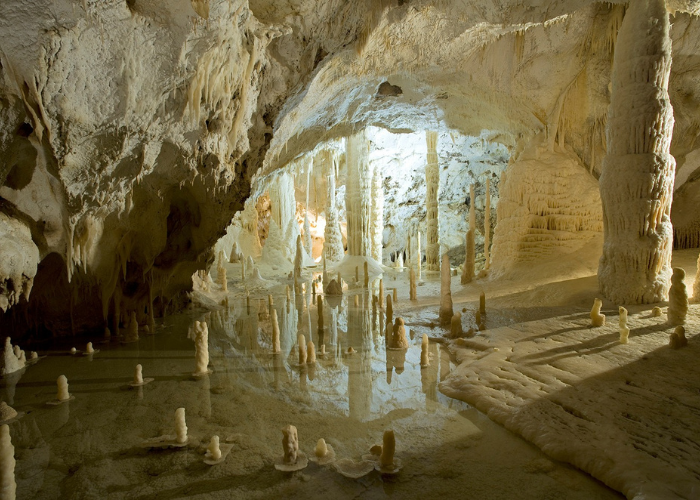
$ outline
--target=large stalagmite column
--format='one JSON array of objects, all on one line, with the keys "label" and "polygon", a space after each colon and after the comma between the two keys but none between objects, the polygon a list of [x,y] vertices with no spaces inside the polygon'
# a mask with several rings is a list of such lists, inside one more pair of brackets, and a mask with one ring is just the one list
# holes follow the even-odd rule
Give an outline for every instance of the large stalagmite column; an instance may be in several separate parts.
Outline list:
[{"label": "large stalagmite column", "polygon": [[427,270],[435,271],[440,269],[440,257],[439,253],[440,249],[439,238],[438,215],[438,202],[437,198],[439,185],[439,167],[436,149],[437,143],[437,132],[431,131],[426,131],[427,158],[426,171],[426,193],[427,227],[426,266]]},{"label": "large stalagmite column", "polygon": [[347,143],[347,175],[346,200],[348,255],[365,257],[371,256],[372,240],[370,235],[371,205],[371,194],[372,174],[368,159],[368,143],[364,130],[348,138]]},{"label": "large stalagmite column", "polygon": [[337,160],[330,151],[325,151],[323,155],[328,164],[328,169],[327,184],[328,186],[326,212],[326,224],[324,234],[324,253],[327,260],[331,262],[341,261],[344,256],[344,248],[338,218],[338,212],[335,204],[336,190],[336,180]]},{"label": "large stalagmite column", "polygon": [[380,263],[382,262],[383,234],[384,203],[383,184],[383,175],[379,166],[375,166],[372,181],[371,204],[371,225],[370,229],[371,239],[371,257]]},{"label": "large stalagmite column", "polygon": [[604,225],[604,247],[598,271],[600,289],[606,297],[618,303],[652,303],[666,299],[671,271],[672,229],[670,214],[676,160],[669,153],[674,121],[667,89],[672,59],[669,21],[664,0],[636,0],[630,3],[617,37],[612,76],[612,93],[607,124],[607,155],[604,160],[600,183]]},{"label": "large stalagmite column", "polygon": [[486,182],[485,205],[484,233],[484,246],[485,264],[484,269],[487,270],[490,268],[490,254],[489,250],[490,240],[490,212],[491,214],[490,205],[490,179],[491,178],[487,177]]},{"label": "large stalagmite column", "polygon": [[475,191],[474,184],[470,184],[470,191],[469,222],[469,228],[466,236],[465,261],[461,278],[461,283],[464,284],[470,283],[473,279],[475,274],[475,234],[476,228],[475,205]]}]

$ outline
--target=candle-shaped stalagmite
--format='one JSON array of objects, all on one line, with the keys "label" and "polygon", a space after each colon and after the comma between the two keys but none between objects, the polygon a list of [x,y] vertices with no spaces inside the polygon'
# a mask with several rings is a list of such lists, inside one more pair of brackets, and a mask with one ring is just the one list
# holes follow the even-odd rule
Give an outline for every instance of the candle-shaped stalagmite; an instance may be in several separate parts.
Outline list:
[{"label": "candle-shaped stalagmite", "polygon": [[442,265],[440,269],[441,273],[441,298],[439,316],[441,326],[450,326],[453,315],[453,306],[451,294],[451,271],[449,258],[448,254],[444,254],[442,260]]},{"label": "candle-shaped stalagmite", "polygon": [[671,279],[671,284],[669,294],[667,314],[668,322],[673,325],[680,325],[685,323],[687,313],[689,304],[686,287],[684,281],[686,272],[681,268],[673,268]]},{"label": "candle-shaped stalagmite", "polygon": [[313,342],[309,341],[307,345],[307,362],[308,364],[312,364],[316,363],[316,357],[315,346]]},{"label": "candle-shaped stalagmite", "polygon": [[297,428],[292,425],[288,425],[282,429],[283,435],[283,440],[282,440],[284,455],[284,463],[289,464],[293,464],[297,462],[298,447],[298,437]]},{"label": "candle-shaped stalagmite", "polygon": [[57,380],[57,399],[60,401],[66,401],[70,398],[68,381],[65,375],[60,375]]},{"label": "candle-shaped stalagmite", "polygon": [[227,273],[226,268],[222,266],[222,267],[218,268],[218,279],[222,288],[222,291],[226,292],[228,291],[227,280]]},{"label": "candle-shaped stalagmite", "polygon": [[142,364],[137,364],[135,368],[134,378],[133,380],[133,384],[143,384],[142,368]]},{"label": "candle-shaped stalagmite", "polygon": [[298,352],[299,364],[302,365],[306,364],[307,360],[307,353],[305,337],[303,334],[298,334]]},{"label": "candle-shaped stalagmite", "polygon": [[16,496],[15,466],[14,447],[11,441],[9,426],[6,424],[0,426],[0,500],[14,500]]},{"label": "candle-shaped stalagmite", "polygon": [[620,339],[620,343],[624,344],[628,343],[628,339],[630,331],[627,325],[627,320],[628,312],[626,308],[619,306],[619,323]]},{"label": "candle-shaped stalagmite", "polygon": [[95,351],[93,347],[92,342],[88,342],[86,346],[86,353],[89,354],[94,353]]},{"label": "candle-shaped stalagmite", "polygon": [[186,443],[188,439],[187,432],[187,427],[185,417],[185,408],[178,408],[175,412],[175,420],[176,442],[181,444]]},{"label": "candle-shaped stalagmite", "polygon": [[280,353],[281,349],[280,344],[280,332],[277,314],[277,312],[273,307],[271,311],[272,333],[272,348],[274,354]]},{"label": "candle-shaped stalagmite", "polygon": [[482,316],[486,314],[485,303],[485,293],[482,291],[480,294],[479,311]]},{"label": "candle-shaped stalagmite", "polygon": [[429,340],[427,334],[423,334],[422,338],[421,347],[421,367],[428,367],[430,363],[429,362],[429,351],[428,353],[429,345]]},{"label": "candle-shaped stalagmite", "polygon": [[409,292],[410,300],[413,301],[417,300],[416,277],[415,272],[413,267],[411,267],[409,275]]},{"label": "candle-shaped stalagmite", "polygon": [[590,315],[591,321],[591,326],[595,327],[605,326],[605,315],[600,313],[602,305],[602,300],[598,298],[594,298],[594,304],[591,311]]},{"label": "candle-shaped stalagmite", "polygon": [[222,453],[220,448],[219,435],[213,435],[207,448],[208,457],[212,460],[220,460],[222,456]]},{"label": "candle-shaped stalagmite", "polygon": [[380,278],[379,285],[378,306],[381,309],[385,308],[384,307],[384,290],[383,279],[381,279]]},{"label": "candle-shaped stalagmite", "polygon": [[321,458],[326,456],[328,452],[328,448],[326,443],[324,439],[320,438],[317,442],[317,444],[315,450],[315,454],[317,458]]},{"label": "candle-shaped stalagmite", "polygon": [[322,344],[321,346],[320,355],[325,356],[326,354],[326,349],[325,344]]},{"label": "candle-shaped stalagmite", "polygon": [[394,466],[395,438],[393,430],[386,430],[383,436],[383,440],[382,451],[379,460],[380,467],[386,469],[392,469]]},{"label": "candle-shaped stalagmite", "polygon": [[406,336],[405,325],[403,318],[397,317],[394,323],[392,333],[391,343],[390,347],[398,349],[406,349],[410,346]]},{"label": "candle-shaped stalagmite", "polygon": [[206,322],[195,321],[195,347],[196,369],[195,373],[200,374],[207,373],[208,371],[209,358],[208,343],[208,327]]}]

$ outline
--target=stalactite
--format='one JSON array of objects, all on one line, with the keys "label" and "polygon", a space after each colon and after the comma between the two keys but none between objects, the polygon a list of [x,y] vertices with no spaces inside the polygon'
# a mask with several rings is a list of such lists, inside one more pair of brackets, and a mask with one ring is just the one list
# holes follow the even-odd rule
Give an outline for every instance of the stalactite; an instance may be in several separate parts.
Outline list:
[{"label": "stalactite", "polygon": [[306,252],[310,256],[312,256],[312,242],[310,226],[309,216],[310,181],[312,174],[313,165],[313,161],[309,161],[307,167],[306,192],[305,214],[304,217],[304,248]]},{"label": "stalactite", "polygon": [[668,83],[672,59],[669,18],[664,0],[640,0],[630,3],[619,32],[615,48],[612,78],[612,92],[607,124],[607,154],[604,160],[599,184],[604,210],[604,248],[598,271],[599,285],[604,296],[618,303],[651,303],[664,300],[668,293],[671,270],[672,230],[670,212],[675,171],[675,160],[669,153],[674,120],[668,93]]},{"label": "stalactite", "polygon": [[371,241],[371,255],[377,262],[381,263],[383,257],[382,253],[384,224],[383,226],[384,214],[384,203],[383,180],[383,175],[379,166],[375,166],[372,179],[371,206],[371,225],[370,229]]},{"label": "stalactite", "polygon": [[427,241],[426,253],[427,257],[426,268],[431,271],[436,271],[440,269],[439,255],[440,249],[439,238],[438,215],[439,166],[436,148],[437,144],[437,132],[431,131],[426,131],[427,156],[426,175]]},{"label": "stalactite", "polygon": [[372,174],[368,159],[368,142],[364,130],[349,137],[347,141],[347,175],[346,198],[347,236],[348,255],[368,257],[372,255],[372,239],[370,234],[371,220],[371,194]]}]

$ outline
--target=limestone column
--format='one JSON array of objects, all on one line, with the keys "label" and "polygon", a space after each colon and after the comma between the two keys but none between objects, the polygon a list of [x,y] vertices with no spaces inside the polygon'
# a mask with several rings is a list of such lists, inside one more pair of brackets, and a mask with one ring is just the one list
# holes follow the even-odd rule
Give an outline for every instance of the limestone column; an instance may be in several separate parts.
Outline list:
[{"label": "limestone column", "polygon": [[461,284],[468,284],[473,280],[475,273],[475,232],[476,228],[475,207],[475,193],[474,184],[470,184],[470,191],[469,222],[469,228],[466,236],[465,261],[463,268],[461,279]]},{"label": "limestone column", "polygon": [[600,290],[606,297],[618,304],[659,302],[667,297],[671,272],[672,230],[670,215],[676,161],[669,153],[674,121],[668,93],[668,83],[672,58],[669,20],[664,0],[636,0],[630,3],[617,37],[612,76],[612,92],[607,123],[607,150],[599,183],[603,208],[604,246],[598,272]]},{"label": "limestone column", "polygon": [[377,262],[382,263],[383,232],[384,228],[383,223],[384,211],[383,175],[379,166],[375,166],[372,179],[371,206],[371,225],[370,229],[371,239],[371,255]]},{"label": "limestone column", "polygon": [[431,131],[426,131],[427,156],[426,173],[426,196],[427,224],[426,269],[430,271],[436,271],[440,269],[440,258],[439,253],[440,249],[439,238],[438,215],[438,202],[437,198],[439,185],[439,167],[436,148],[437,144],[437,132]]},{"label": "limestone column", "polygon": [[372,250],[372,239],[370,235],[371,207],[371,196],[372,174],[368,159],[368,143],[364,130],[348,138],[347,143],[347,174],[346,197],[347,231],[348,255],[357,256],[371,256]]},{"label": "limestone column", "polygon": [[294,179],[291,174],[284,172],[277,177],[276,181],[271,184],[269,191],[271,206],[271,220],[276,224],[280,231],[282,249],[290,258],[296,254],[296,240],[300,233],[296,219],[296,208]]},{"label": "limestone column", "polygon": [[344,248],[338,218],[338,212],[335,204],[337,159],[332,155],[330,151],[325,151],[322,155],[327,161],[328,165],[327,188],[326,223],[324,234],[324,253],[327,260],[331,262],[339,262],[344,256]]},{"label": "limestone column", "polygon": [[309,159],[307,166],[306,192],[306,196],[304,225],[304,247],[308,255],[312,257],[312,241],[309,217],[309,205],[311,184],[311,180],[313,165],[313,160]]},{"label": "limestone column", "polygon": [[490,219],[491,215],[490,190],[490,177],[487,177],[486,182],[485,205],[484,234],[484,246],[485,264],[484,269],[487,270],[490,268],[490,253],[489,249],[490,241]]}]

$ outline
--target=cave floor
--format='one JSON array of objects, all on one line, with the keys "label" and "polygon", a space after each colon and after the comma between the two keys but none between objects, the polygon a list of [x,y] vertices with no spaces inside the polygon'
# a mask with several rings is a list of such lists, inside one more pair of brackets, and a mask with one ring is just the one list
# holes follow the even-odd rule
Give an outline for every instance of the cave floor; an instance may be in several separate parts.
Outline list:
[{"label": "cave floor", "polygon": [[[467,376],[469,366],[495,346],[493,332],[511,330],[533,337],[533,326],[545,321],[549,329],[577,328],[595,296],[595,276],[547,284],[499,285],[485,281],[463,286],[453,278],[454,310],[464,310],[463,327],[469,328],[481,289],[487,292],[487,330],[466,341],[443,343],[443,331],[436,324],[439,275],[424,272],[416,303],[408,301],[408,273],[389,271],[384,276],[385,294],[397,287],[399,299],[393,311],[405,318],[411,346],[406,352],[385,349],[382,310],[373,313],[369,297],[361,290],[348,290],[339,308],[325,307],[323,340],[317,329],[317,308],[311,295],[293,297],[287,305],[282,277],[258,287],[248,281],[252,304],[247,310],[240,279],[229,279],[229,306],[216,306],[225,295],[214,284],[210,293],[196,293],[193,308],[159,320],[155,335],[142,334],[138,343],[121,344],[115,339],[102,345],[97,337],[58,341],[39,353],[48,357],[3,381],[3,399],[25,415],[10,425],[17,461],[18,498],[381,498],[454,497],[488,499],[619,499],[621,495],[571,465],[552,459],[530,443],[496,423],[467,403],[444,395],[440,388],[489,412],[470,391],[455,391],[453,381]],[[397,476],[385,476],[375,471],[360,479],[347,479],[331,468],[310,463],[306,469],[292,473],[278,472],[272,464],[282,454],[280,429],[289,423],[298,427],[301,450],[311,456],[317,439],[324,438],[340,457],[358,460],[380,441],[385,428],[396,432],[397,456],[404,466]],[[191,445],[183,449],[147,450],[139,445],[146,439],[173,432],[175,408],[185,407]],[[188,335],[195,319],[208,322],[211,376],[194,378],[194,346]],[[313,366],[299,368],[296,353],[296,331],[327,347],[327,354]],[[205,448],[213,434],[234,446],[224,463],[212,467],[203,463]],[[271,332],[267,293],[272,293],[281,329],[282,355],[270,355]],[[74,400],[54,407],[44,404],[55,397],[56,377],[66,374]],[[431,367],[420,368],[420,337],[424,332],[430,335]],[[135,364],[143,364],[143,376],[156,379],[142,388],[129,387]],[[88,339],[101,351],[91,356],[69,354],[72,345],[80,349]],[[609,317],[605,338],[612,336],[617,317]],[[229,276],[240,276],[240,267],[227,263]],[[645,313],[630,309],[630,324]],[[349,356],[345,352],[350,345],[358,352]],[[485,391],[495,386],[485,382]]]}]

